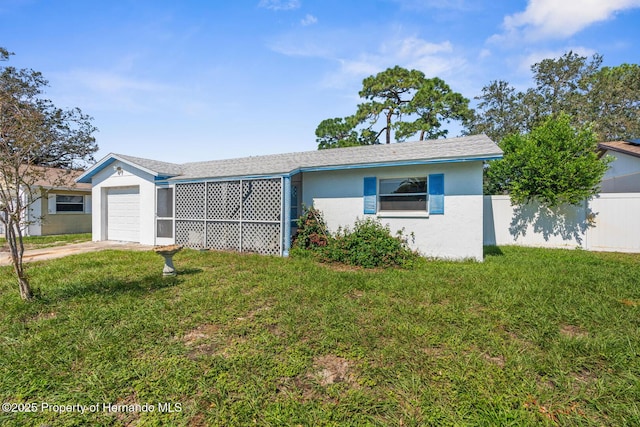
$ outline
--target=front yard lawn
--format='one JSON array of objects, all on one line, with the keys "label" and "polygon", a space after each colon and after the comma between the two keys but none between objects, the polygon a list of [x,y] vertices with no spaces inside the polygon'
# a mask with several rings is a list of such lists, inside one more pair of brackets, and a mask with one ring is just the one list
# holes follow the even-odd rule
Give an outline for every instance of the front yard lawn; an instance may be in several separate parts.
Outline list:
[{"label": "front yard lawn", "polygon": [[[91,233],[82,233],[80,234],[50,235],[42,236],[27,236],[23,237],[23,243],[26,250],[47,248],[48,247],[61,246],[74,243],[78,243],[90,241],[92,237]],[[9,248],[5,237],[0,237],[0,251],[8,251]]]},{"label": "front yard lawn", "polygon": [[162,258],[151,252],[106,251],[32,264],[28,270],[41,298],[33,303],[21,303],[10,267],[0,268],[0,401],[7,403],[0,414],[1,425],[168,425],[175,426],[242,425],[563,425],[640,425],[640,255],[506,247],[488,248],[485,263],[426,261],[411,270],[366,270],[316,264],[313,260],[183,250],[173,258],[180,276],[162,279]]}]

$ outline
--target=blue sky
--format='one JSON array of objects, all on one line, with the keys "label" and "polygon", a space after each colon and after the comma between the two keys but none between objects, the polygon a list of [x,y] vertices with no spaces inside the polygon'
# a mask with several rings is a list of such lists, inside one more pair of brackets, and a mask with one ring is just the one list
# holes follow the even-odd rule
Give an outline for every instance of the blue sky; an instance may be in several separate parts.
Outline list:
[{"label": "blue sky", "polygon": [[77,107],[94,117],[100,149],[95,160],[113,152],[177,163],[316,149],[314,130],[322,119],[353,114],[360,100],[358,94],[363,78],[397,65],[421,70],[429,77],[441,77],[456,91],[471,99],[493,80],[506,80],[521,90],[531,85],[530,65],[545,58],[559,57],[570,49],[583,55],[603,54],[605,66],[639,62],[640,0],[321,0],[149,1],[0,0],[0,45],[15,53],[8,64],[40,70],[51,83],[46,95],[61,107]]}]

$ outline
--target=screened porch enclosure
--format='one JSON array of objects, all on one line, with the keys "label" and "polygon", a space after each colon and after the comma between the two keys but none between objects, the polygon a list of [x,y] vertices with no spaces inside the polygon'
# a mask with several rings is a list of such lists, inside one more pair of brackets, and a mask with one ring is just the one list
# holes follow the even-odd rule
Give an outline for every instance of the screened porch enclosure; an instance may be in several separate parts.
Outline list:
[{"label": "screened porch enclosure", "polygon": [[176,183],[175,188],[175,243],[191,248],[225,250],[273,255],[283,255],[283,240],[282,215],[284,203],[282,177],[269,179],[246,179],[190,183]]}]

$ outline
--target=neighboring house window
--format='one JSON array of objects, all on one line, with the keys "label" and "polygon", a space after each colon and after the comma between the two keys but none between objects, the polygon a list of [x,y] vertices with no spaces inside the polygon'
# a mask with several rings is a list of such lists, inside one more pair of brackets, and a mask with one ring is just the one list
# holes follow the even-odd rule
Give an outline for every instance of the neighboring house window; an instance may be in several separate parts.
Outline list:
[{"label": "neighboring house window", "polygon": [[60,194],[49,194],[48,199],[48,214],[67,213],[91,213],[91,196]]},{"label": "neighboring house window", "polygon": [[84,203],[83,196],[67,195],[56,195],[56,212],[84,212]]},{"label": "neighboring house window", "polygon": [[444,214],[444,174],[432,174],[427,177],[415,177],[380,179],[378,183],[377,177],[364,177],[364,214],[375,214],[379,212],[427,212],[431,214]]}]

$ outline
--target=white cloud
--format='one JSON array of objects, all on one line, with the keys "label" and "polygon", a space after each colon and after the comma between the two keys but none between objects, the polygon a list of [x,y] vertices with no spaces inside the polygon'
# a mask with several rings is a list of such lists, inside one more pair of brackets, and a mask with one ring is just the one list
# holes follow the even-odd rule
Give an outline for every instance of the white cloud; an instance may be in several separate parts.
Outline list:
[{"label": "white cloud", "polygon": [[283,10],[289,10],[298,9],[300,6],[300,0],[260,0],[258,6],[264,8],[276,11]]},{"label": "white cloud", "polygon": [[450,73],[455,69],[460,69],[466,65],[466,61],[461,57],[455,54],[452,44],[448,41],[440,43],[433,43],[413,36],[398,39],[384,43],[374,52],[362,53],[352,58],[343,58],[339,60],[340,68],[325,78],[325,85],[333,87],[342,87],[356,82],[359,84],[363,78],[377,73],[396,65],[409,69],[416,69],[424,72],[427,77],[442,77]]},{"label": "white cloud", "polygon": [[301,24],[304,26],[312,25],[317,23],[318,21],[316,17],[310,14],[308,14],[301,20]]},{"label": "white cloud", "polygon": [[493,36],[491,40],[497,41],[512,40],[516,36],[522,35],[528,40],[534,40],[554,38],[567,38],[589,26],[595,23],[611,19],[620,11],[640,7],[640,0],[529,0],[527,7],[523,12],[516,13],[505,17],[503,23],[505,34]]},{"label": "white cloud", "polygon": [[56,76],[56,86],[64,98],[70,93],[81,94],[82,99],[70,100],[72,105],[80,105],[109,110],[143,111],[157,107],[158,99],[166,96],[173,88],[167,85],[145,80],[132,78],[116,72],[97,70],[76,69],[68,73]]}]

